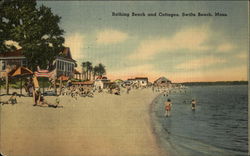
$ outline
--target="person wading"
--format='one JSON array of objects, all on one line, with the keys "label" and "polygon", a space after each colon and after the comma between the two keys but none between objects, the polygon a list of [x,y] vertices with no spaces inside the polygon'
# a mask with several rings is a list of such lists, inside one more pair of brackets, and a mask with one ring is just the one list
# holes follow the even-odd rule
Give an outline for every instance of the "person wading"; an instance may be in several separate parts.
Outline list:
[{"label": "person wading", "polygon": [[170,99],[168,99],[165,103],[165,115],[166,117],[170,116],[171,106],[172,108],[172,103]]}]

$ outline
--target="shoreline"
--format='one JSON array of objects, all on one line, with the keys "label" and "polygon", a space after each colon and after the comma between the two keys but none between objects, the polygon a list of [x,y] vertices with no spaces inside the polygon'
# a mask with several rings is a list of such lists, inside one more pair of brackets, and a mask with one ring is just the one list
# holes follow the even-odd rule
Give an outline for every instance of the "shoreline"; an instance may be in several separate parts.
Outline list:
[{"label": "shoreline", "polygon": [[[156,155],[161,156],[165,155],[157,142],[155,132],[154,134],[150,110],[151,104],[158,95],[149,89],[143,90],[134,90],[129,94],[124,94],[120,96],[101,93],[92,98],[80,98],[76,100],[69,97],[62,97],[62,102],[63,108],[51,108],[35,107],[31,105],[32,98],[22,97],[19,99],[20,103],[16,105],[7,105],[1,106],[2,127],[1,131],[2,135],[2,149],[3,154],[11,155],[46,156],[55,155],[98,156],[152,156]],[[45,97],[49,101],[53,101],[55,97]]]},{"label": "shoreline", "polygon": [[163,128],[157,120],[155,116],[155,114],[153,110],[154,110],[155,104],[157,104],[157,100],[158,100],[160,96],[162,96],[163,93],[161,93],[157,95],[153,100],[150,105],[149,112],[151,122],[150,123],[151,128],[156,140],[157,145],[159,148],[162,156],[166,156],[170,154],[166,151],[168,150],[164,150],[162,140],[159,134],[159,130],[157,128],[158,125],[160,128],[160,129],[164,129]]}]

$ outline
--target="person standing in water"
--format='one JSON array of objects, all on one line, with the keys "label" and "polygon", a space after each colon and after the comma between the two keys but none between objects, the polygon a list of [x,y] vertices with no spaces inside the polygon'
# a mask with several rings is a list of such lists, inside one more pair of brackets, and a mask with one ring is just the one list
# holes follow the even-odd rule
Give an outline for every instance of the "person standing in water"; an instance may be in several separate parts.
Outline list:
[{"label": "person standing in water", "polygon": [[196,100],[192,99],[191,106],[192,104],[192,110],[195,110],[196,108],[196,104],[197,104]]},{"label": "person standing in water", "polygon": [[170,99],[168,99],[165,103],[165,115],[166,117],[170,116],[171,106],[172,108],[172,103]]}]

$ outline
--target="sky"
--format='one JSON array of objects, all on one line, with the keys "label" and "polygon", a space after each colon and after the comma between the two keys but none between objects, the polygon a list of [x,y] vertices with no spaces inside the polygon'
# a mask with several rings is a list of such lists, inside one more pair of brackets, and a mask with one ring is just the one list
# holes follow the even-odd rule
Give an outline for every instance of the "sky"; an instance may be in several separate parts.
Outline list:
[{"label": "sky", "polygon": [[[174,82],[209,81],[224,81],[247,80],[248,54],[248,6],[247,1],[196,1],[153,1],[108,1],[104,2],[98,1],[39,1],[38,5],[44,5],[50,7],[54,13],[61,17],[60,27],[65,30],[65,46],[70,47],[71,52],[78,65],[77,69],[81,72],[81,62],[89,61],[96,65],[100,63],[105,65],[107,72],[107,77],[112,80],[146,76],[151,82],[162,76],[166,77]],[[181,15],[177,17],[163,16],[159,16],[159,12],[171,14],[178,14]],[[113,11],[115,13],[129,13],[130,17],[124,16],[112,16]],[[194,13],[196,16],[183,17],[181,13]],[[211,13],[213,16],[198,16],[198,12],[203,13]],[[131,16],[132,12],[145,14],[145,16]],[[214,12],[224,13],[228,16],[214,16]],[[158,16],[147,16],[148,12],[149,13],[156,13]]]}]

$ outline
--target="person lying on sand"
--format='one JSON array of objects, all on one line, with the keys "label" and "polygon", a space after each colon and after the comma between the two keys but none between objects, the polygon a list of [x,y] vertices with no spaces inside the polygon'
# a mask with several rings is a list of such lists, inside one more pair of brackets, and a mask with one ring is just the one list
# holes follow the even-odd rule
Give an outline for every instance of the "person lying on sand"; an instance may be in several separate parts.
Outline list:
[{"label": "person lying on sand", "polygon": [[17,93],[15,92],[13,92],[12,95],[8,100],[9,101],[0,101],[0,104],[4,105],[5,104],[13,104],[11,105],[17,104],[17,98],[16,100]]},{"label": "person lying on sand", "polygon": [[58,108],[62,108],[64,107],[59,105],[59,100],[56,100],[56,104],[52,104],[48,102],[45,100],[43,95],[41,95],[41,96],[37,105],[37,106],[44,107],[49,107]]}]

